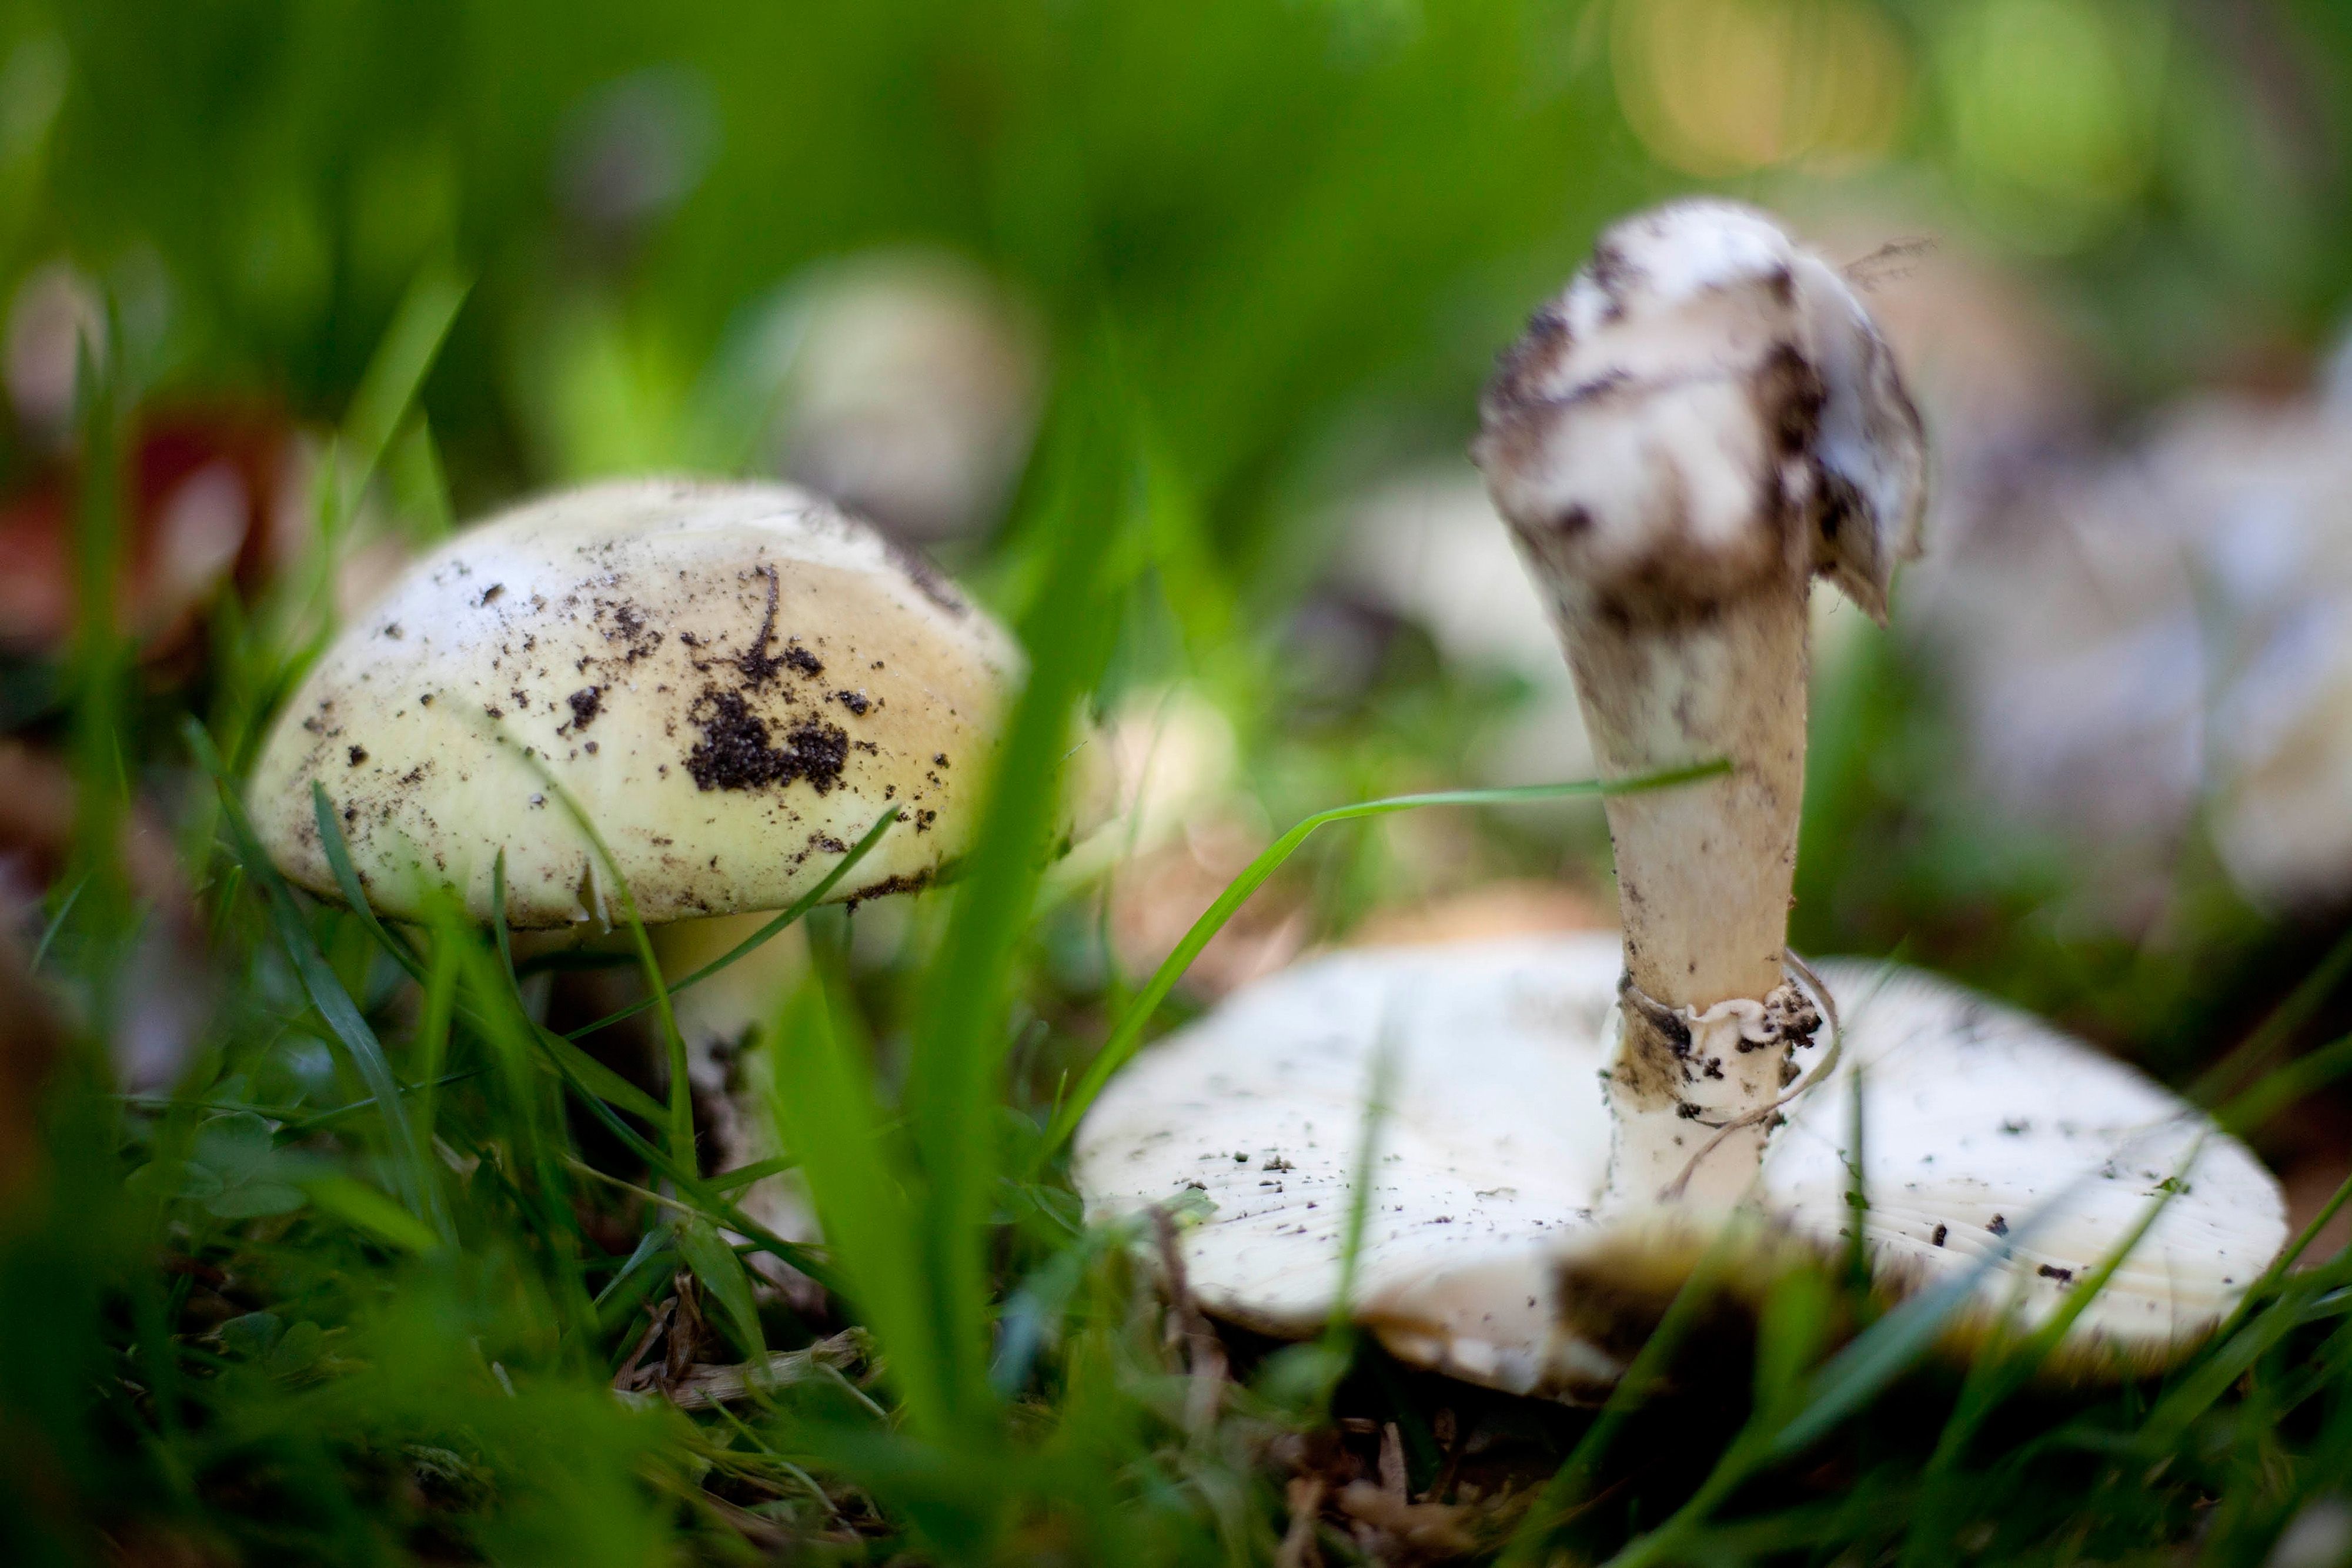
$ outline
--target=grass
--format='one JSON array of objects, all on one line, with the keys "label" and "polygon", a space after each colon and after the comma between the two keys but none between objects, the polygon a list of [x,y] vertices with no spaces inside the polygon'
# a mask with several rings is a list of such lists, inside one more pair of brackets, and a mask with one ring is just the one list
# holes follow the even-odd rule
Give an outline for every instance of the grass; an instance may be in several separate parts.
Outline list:
[{"label": "grass", "polygon": [[[683,1097],[656,1098],[588,1050],[668,1004],[624,888],[618,902],[654,988],[563,1033],[547,1025],[504,936],[445,915],[406,930],[295,894],[259,852],[213,733],[191,719],[184,743],[216,790],[216,836],[198,869],[216,960],[236,964],[205,1059],[172,1095],[108,1094],[97,1007],[65,1023],[68,1060],[47,1098],[43,1178],[10,1206],[0,1253],[3,1319],[44,1370],[9,1376],[10,1534],[24,1563],[184,1552],[252,1561],[736,1561],[803,1547],[847,1561],[1253,1562],[1496,1556],[1502,1563],[2068,1559],[2161,1551],[2252,1563],[2301,1510],[2352,1479],[2352,1255],[2264,1276],[2221,1333],[2175,1370],[2110,1389],[2058,1387],[2036,1375],[2105,1272],[2032,1335],[1991,1338],[1964,1369],[1933,1354],[1972,1280],[1886,1310],[1832,1261],[1791,1270],[1727,1334],[1721,1245],[1703,1259],[1606,1407],[1590,1415],[1514,1401],[1401,1369],[1337,1321],[1320,1343],[1286,1349],[1215,1334],[1151,1287],[1142,1231],[1080,1222],[1056,1155],[1096,1091],[1145,1037],[1192,957],[1322,827],[1411,810],[1518,805],[1596,787],[1423,793],[1320,810],[1274,840],[1121,1009],[1087,1072],[1034,1103],[1008,1080],[1074,715],[1112,654],[1133,516],[1134,432],[1110,370],[1052,434],[1028,503],[1030,681],[1013,716],[978,852],[950,892],[894,1020],[864,1000],[839,917],[808,899],[680,988],[801,923],[815,961],[769,1026],[779,1123],[831,1239],[814,1250],[765,1235],[732,1200],[743,1183],[697,1169]],[[124,883],[96,834],[43,939],[61,985],[102,999],[131,961],[98,914]],[[2343,1053],[2331,1048],[2253,1075],[2342,974],[2332,957],[2251,1041],[2224,1119],[2250,1127],[2308,1092]],[[616,1370],[740,1362],[739,1395],[685,1409],[611,1391]],[[83,734],[114,700],[104,626],[84,626]],[[767,1290],[744,1260],[765,1249],[828,1287],[822,1307]],[[336,874],[355,895],[331,801],[318,807]],[[94,745],[81,764],[100,802],[112,760]],[[902,1030],[891,1071],[877,1023]]]},{"label": "grass", "polygon": [[[1086,1221],[1062,1164],[1069,1134],[1109,1074],[1197,1005],[1180,982],[1231,915],[1276,901],[1323,936],[1454,879],[1606,866],[1582,785],[1462,790],[1463,763],[1528,694],[1446,666],[1425,635],[1315,588],[1337,498],[1391,471],[1455,459],[1487,357],[1611,214],[1681,186],[1616,112],[1609,9],[1541,4],[903,7],[883,21],[785,6],[653,21],[634,7],[524,3],[450,27],[384,6],[294,22],[256,3],[165,18],[94,0],[0,16],[0,69],[57,57],[61,108],[0,114],[0,240],[12,271],[68,253],[115,302],[101,351],[85,354],[73,463],[0,434],[0,477],[13,491],[71,474],[71,635],[0,668],[0,714],[71,773],[75,815],[22,966],[0,966],[0,1559],[13,1564],[535,1563],[1892,1563],[2263,1562],[2296,1519],[2321,1531],[2352,1485],[2352,1254],[2279,1262],[2211,1341],[2166,1374],[2084,1387],[2048,1375],[2053,1331],[1987,1339],[1966,1364],[1936,1349],[1961,1293],[1877,1301],[1833,1259],[1731,1300],[1709,1255],[1599,1412],[1510,1399],[1402,1367],[1340,1320],[1304,1346],[1216,1329],[1155,1282],[1168,1229]],[[372,529],[423,544],[503,497],[619,465],[753,467],[780,387],[736,375],[795,292],[841,256],[915,241],[1019,284],[1052,354],[1038,435],[1000,534],[955,563],[1024,641],[1030,670],[976,854],[953,884],[852,917],[814,894],[712,965],[663,986],[633,915],[625,952],[531,957],[448,908],[399,928],[366,914],[327,798],[315,803],[346,908],[291,891],[254,845],[236,793],[275,710],[334,631],[336,574]],[[1932,672],[1868,635],[1819,692],[1795,938],[1804,950],[1903,951],[2126,1044],[2245,1136],[2334,1107],[2352,937],[2263,920],[2191,864],[2158,940],[2082,932],[2050,915],[2083,864],[1965,800]],[[2136,398],[2214,357],[2181,319],[2237,317],[2312,337],[2349,287],[2343,205],[2242,135],[2271,76],[2179,45],[2130,220],[2043,269]],[[1081,725],[1181,685],[1231,716],[1266,844],[1151,974],[1127,974],[1109,912],[1137,867],[1050,887]],[[146,511],[136,459],[152,420],[242,400],[325,438],[292,557],[215,595],[177,664],[153,658],[121,588]],[[810,953],[763,1030],[784,1148],[826,1223],[823,1248],[773,1236],[743,1211],[751,1174],[701,1170],[667,998],[781,936]],[[612,226],[563,204],[609,88],[650,85],[700,99],[719,131],[674,201]],[[1916,94],[1885,176],[1969,201],[1968,150],[1942,131],[1935,8],[1889,5]],[[179,1043],[169,1081],[123,1085],[128,1046],[162,1028]],[[179,892],[133,863],[125,833],[160,818]],[[1874,197],[1772,172],[1732,183],[1759,199]],[[2312,59],[2352,59],[2340,17],[2305,5]],[[175,314],[150,332],[153,277]]]}]

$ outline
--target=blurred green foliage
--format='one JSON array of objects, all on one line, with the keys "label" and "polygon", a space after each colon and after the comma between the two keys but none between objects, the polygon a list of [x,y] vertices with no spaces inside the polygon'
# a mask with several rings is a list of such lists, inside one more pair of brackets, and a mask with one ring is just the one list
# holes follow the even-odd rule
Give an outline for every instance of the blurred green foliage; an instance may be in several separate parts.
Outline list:
[{"label": "blurred green foliage", "polygon": [[[754,1234],[662,1103],[550,1032],[544,977],[454,921],[399,936],[287,893],[194,762],[211,746],[232,776],[321,639],[363,509],[414,544],[526,489],[623,469],[762,470],[781,387],[777,325],[844,259],[913,247],[960,256],[1035,316],[1049,361],[1039,439],[1002,514],[948,549],[1025,639],[1038,674],[1015,721],[1035,736],[1181,679],[1206,689],[1239,735],[1246,793],[1277,827],[1340,803],[1456,783],[1478,733],[1528,698],[1507,677],[1446,668],[1419,627],[1325,644],[1309,635],[1342,495],[1461,452],[1489,359],[1613,214],[1694,183],[1878,225],[1950,221],[2040,277],[2098,353],[2103,393],[2128,412],[2198,377],[2306,364],[2352,292],[2352,12],[2320,0],[2255,8],[2143,0],[1220,0],[1184,8],[1073,1],[863,7],[238,1],[182,6],[0,3],[0,287],[66,262],[95,289],[70,433],[21,416],[0,433],[0,495],[69,497],[77,616],[62,641],[9,652],[0,704],[20,740],[68,759],[76,821],[34,936],[61,1045],[51,1073],[0,1085],[45,1109],[34,1179],[0,1206],[0,1546],[11,1563],[812,1560],[1270,1561],[1287,1525],[1281,1485],[1394,1420],[1416,1490],[1440,1481],[1440,1419],[1493,1453],[1475,1552],[1567,1529],[1582,1561],[1621,1547],[1717,1560],[2122,1554],[2204,1533],[2216,1561],[2256,1561],[2297,1512],[2349,1482],[2342,1260],[2285,1286],[2175,1383],[2069,1400],[2025,1385],[2030,1343],[1960,1385],[1909,1362],[1837,1279],[1795,1276],[1764,1305],[1754,1388],[1587,1416],[1449,1388],[1349,1345],[1233,1347],[1242,1375],[1201,1417],[1202,1345],[1168,1337],[1127,1233],[1087,1229],[1041,1134],[1060,1094],[1132,1000],[1097,904],[1037,887],[1063,780],[1055,745],[1020,746],[968,878],[876,933],[812,915],[813,977],[778,1003],[771,1043],[805,1090],[781,1108],[837,1243],[818,1255]],[[1797,941],[1926,957],[2118,1041],[2184,1081],[2299,977],[2329,934],[2266,925],[2192,863],[2175,920],[2150,941],[2068,924],[2067,890],[2096,868],[1966,800],[1933,672],[1874,636],[1821,689]],[[192,407],[337,446],[294,507],[303,538],[205,602],[194,652],[147,661],[118,592],[142,515],[142,439]],[[727,1354],[803,1351],[848,1321],[873,1333],[742,1403],[692,1413],[614,1396],[655,1314],[701,1312]],[[1326,835],[1285,874],[1320,934],[1426,888],[1427,848],[1353,827]],[[1603,879],[1594,821],[1491,814],[1444,850],[1455,884],[1502,872]],[[123,852],[122,822],[146,808],[177,843],[194,931],[177,933]],[[192,997],[170,1082],[118,1094],[125,1037],[169,991]],[[740,1255],[769,1250],[841,1287],[845,1321],[752,1288]],[[1654,1456],[1727,1451],[1713,1481]],[[200,983],[155,956],[172,940],[196,953]],[[2273,1043],[2318,1032],[2310,998]]]}]

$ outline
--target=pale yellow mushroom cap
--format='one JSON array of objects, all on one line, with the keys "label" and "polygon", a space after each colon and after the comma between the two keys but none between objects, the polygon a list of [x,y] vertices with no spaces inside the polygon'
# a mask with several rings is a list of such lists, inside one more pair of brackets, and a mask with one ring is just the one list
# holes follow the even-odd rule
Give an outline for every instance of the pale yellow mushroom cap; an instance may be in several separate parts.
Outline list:
[{"label": "pale yellow mushroom cap", "polygon": [[618,918],[617,892],[550,779],[594,822],[647,922],[783,907],[806,893],[888,809],[904,815],[835,892],[848,899],[919,885],[967,848],[1018,651],[1005,632],[927,563],[821,499],[790,486],[656,479],[605,483],[534,500],[465,532],[419,562],[329,649],[280,715],[251,781],[250,807],[264,843],[289,879],[325,896],[337,891],[315,821],[311,781],[325,785],[371,904],[392,917],[416,917],[432,886],[454,888],[476,920],[490,917],[495,858],[506,853],[506,918],[519,929]]}]

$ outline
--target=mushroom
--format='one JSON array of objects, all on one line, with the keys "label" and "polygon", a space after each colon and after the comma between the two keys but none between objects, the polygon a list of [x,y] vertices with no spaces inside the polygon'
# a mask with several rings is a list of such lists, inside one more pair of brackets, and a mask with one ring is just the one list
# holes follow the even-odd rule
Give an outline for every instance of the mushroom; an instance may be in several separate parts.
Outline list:
[{"label": "mushroom", "polygon": [[[1916,550],[1924,439],[1889,354],[1842,278],[1758,213],[1720,202],[1683,202],[1619,225],[1500,366],[1475,454],[1554,613],[1604,778],[1726,759],[1722,777],[1609,800],[1623,934],[1338,954],[1278,975],[1164,1041],[1110,1085],[1080,1128],[1074,1168],[1093,1213],[1109,1216],[1200,1190],[1214,1210],[1184,1238],[1186,1278],[1208,1311],[1272,1333],[1314,1333],[1336,1307],[1360,1154],[1371,1176],[1350,1310],[1403,1358],[1511,1391],[1591,1398],[1622,1373],[1641,1303],[1671,1290],[1702,1239],[1735,1215],[1759,1210],[1759,1257],[1786,1246],[1833,1251],[1852,1222],[1850,1163],[1864,1173],[1863,1246],[1879,1283],[1901,1294],[1977,1266],[1973,1320],[2046,1318],[2165,1196],[2152,1227],[2066,1336],[2068,1359],[2086,1372],[2168,1358],[2224,1314],[2284,1239],[2280,1189],[2245,1148],[2137,1072],[1986,998],[1893,966],[1827,963],[1814,980],[1784,950],[1805,745],[1807,588],[1818,572],[1881,617],[1895,562]],[[1828,998],[1843,999],[1838,1061],[1815,1044]],[[1368,1122],[1361,1097],[1385,1077],[1384,1111]],[[1864,1148],[1852,1150],[1849,1108],[1858,1097]]]},{"label": "mushroom", "polygon": [[[491,921],[495,862],[505,856],[505,921],[519,930],[605,928],[622,917],[616,871],[647,925],[784,908],[810,892],[887,811],[898,818],[833,896],[854,901],[923,886],[969,844],[1003,693],[1019,664],[1010,637],[926,562],[814,496],[789,486],[655,479],[601,484],[538,499],[467,531],[420,560],[327,651],[283,711],[256,768],[249,801],[261,840],[289,879],[326,898],[341,897],[316,824],[311,785],[325,787],[370,904],[388,918],[418,919],[433,887],[452,888],[474,920]],[[698,1088],[725,1085],[730,1055],[758,1013],[759,998],[715,983],[683,994],[677,1017]],[[720,1169],[764,1157],[755,1099],[716,1119]],[[609,850],[612,871],[553,790],[567,794]]]}]

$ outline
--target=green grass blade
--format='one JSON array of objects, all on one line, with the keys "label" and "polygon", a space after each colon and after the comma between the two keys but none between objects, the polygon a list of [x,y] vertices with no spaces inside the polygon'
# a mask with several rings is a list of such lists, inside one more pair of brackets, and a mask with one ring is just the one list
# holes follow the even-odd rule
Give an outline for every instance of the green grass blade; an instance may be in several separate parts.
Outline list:
[{"label": "green grass blade", "polygon": [[415,399],[470,289],[470,282],[444,265],[429,265],[413,281],[379,343],[345,415],[341,444],[353,464],[352,492],[363,489]]},{"label": "green grass blade", "polygon": [[378,1112],[392,1145],[404,1202],[446,1242],[455,1239],[432,1169],[406,1114],[401,1086],[377,1038],[313,941],[287,885],[266,853],[207,735],[192,716],[183,727],[189,748],[215,782],[234,851],[266,904],[273,928],[312,1002],[376,1099]]},{"label": "green grass blade", "polygon": [[1610,1395],[1601,1410],[1522,1519],[1498,1561],[1498,1568],[1538,1568],[1553,1534],[1587,1500],[1599,1469],[1622,1427],[1645,1402],[1689,1334],[1742,1243],[1737,1220],[1718,1231]]},{"label": "green grass blade", "polygon": [[425,969],[409,944],[383,925],[372,906],[350,854],[348,843],[323,782],[314,778],[311,784],[314,816],[322,846],[338,889],[352,913],[358,917],[385,952],[421,985],[425,980]]},{"label": "green grass blade", "polygon": [[[284,1121],[286,1130],[297,1133],[310,1130],[372,1108],[376,1103],[373,1094],[327,1110]],[[139,1103],[177,1103],[230,1110],[247,1110],[270,1116],[274,1120],[283,1120],[284,1108],[223,1102],[197,1102],[163,1096],[149,1097],[128,1097]],[[436,1089],[467,1082],[479,1076],[488,1069],[477,1067],[420,1082],[405,1091],[413,1100],[421,1100],[429,1086]],[[424,1122],[419,1118],[420,1142],[427,1141],[423,1136]]]},{"label": "green grass blade", "polygon": [[538,1025],[532,1025],[538,1045],[591,1095],[658,1127],[667,1126],[669,1109],[573,1043],[571,1039]]},{"label": "green grass blade", "polygon": [[1391,1110],[1391,1102],[1397,1073],[1397,1049],[1393,1034],[1384,1028],[1376,1047],[1366,1088],[1364,1108],[1359,1133],[1359,1147],[1344,1232],[1339,1284],[1326,1331],[1327,1342],[1337,1351],[1352,1343],[1352,1313],[1363,1237],[1368,1225],[1378,1169],[1378,1151],[1381,1134]]},{"label": "green grass blade", "polygon": [[937,1440],[950,1433],[952,1401],[932,1331],[916,1218],[908,1199],[903,1174],[892,1167],[865,1062],[856,1060],[835,1024],[833,1001],[822,978],[814,976],[786,1000],[772,1030],[779,1090],[772,1103],[787,1145],[800,1157],[847,1293],[877,1336],[915,1432]]},{"label": "green grass blade", "polygon": [[1329,809],[1304,819],[1253,860],[1196,921],[1132,1001],[1075,1088],[1060,1104],[1043,1141],[1042,1151],[1048,1155],[1070,1136],[1109,1078],[1132,1056],[1157,1009],[1194,959],[1247,899],[1314,833],[1327,825],[1430,807],[1507,805],[1631,793],[1678,785],[1726,772],[1729,764],[1720,761],[1614,781],[1584,780],[1546,785],[1443,791],[1389,798]]},{"label": "green grass blade", "polygon": [[[1772,1436],[1769,1458],[1788,1458],[1803,1450],[1867,1403],[1921,1356],[1993,1273],[2061,1207],[2074,1190],[2096,1177],[2086,1171],[2016,1225],[1963,1273],[1902,1302],[1841,1351],[1812,1380],[1805,1408]],[[2114,1273],[2153,1221],[2166,1194],[2144,1214],[2120,1247],[2103,1263],[2095,1277],[2103,1282]],[[2085,1282],[2058,1315],[2070,1324],[2094,1296]]]},{"label": "green grass blade", "polygon": [[1054,497],[1034,517],[1045,569],[1040,591],[1020,625],[1030,674],[1005,725],[966,873],[956,891],[939,955],[927,973],[912,1038],[905,1109],[928,1191],[920,1218],[927,1239],[926,1273],[936,1302],[931,1322],[957,1422],[975,1433],[997,1405],[987,1377],[992,1303],[983,1243],[1000,1157],[998,1118],[1014,970],[1058,823],[1073,715],[1109,659],[1118,598],[1106,580],[1113,545],[1129,533],[1123,432],[1091,406],[1083,413],[1089,423]]},{"label": "green grass blade", "polygon": [[[542,1030],[539,1036],[549,1065],[567,1090],[630,1152],[675,1186],[676,1197],[667,1200],[716,1224],[751,1239],[761,1249],[806,1274],[831,1291],[840,1290],[840,1277],[815,1249],[782,1239],[716,1194],[693,1166],[675,1160],[666,1146],[646,1141],[624,1122],[604,1097],[592,1091],[572,1069],[572,1061],[589,1060],[573,1046],[559,1051],[554,1044],[562,1038]],[[659,1103],[638,1092],[637,1098],[654,1113],[646,1119],[660,1126],[665,1113]]]},{"label": "green grass blade", "polygon": [[77,880],[46,924],[40,936],[26,963],[27,973],[37,973],[58,934],[64,927],[77,902],[89,883],[89,877],[86,874]]},{"label": "green grass blade", "polygon": [[384,1242],[412,1253],[423,1254],[435,1250],[440,1243],[436,1232],[376,1188],[349,1176],[329,1175],[301,1184],[317,1208]]},{"label": "green grass blade", "polygon": [[[431,975],[404,941],[380,923],[367,904],[330,800],[320,783],[313,780],[314,806],[322,842],[341,893],[383,947],[433,994]],[[666,1124],[669,1110],[572,1043],[574,1037],[561,1036],[533,1024],[542,1048],[565,1061],[574,1075],[601,1098],[659,1125]],[[504,921],[504,860],[502,852],[493,866],[494,929],[502,961],[512,972],[511,938]]]},{"label": "green grass blade", "polygon": [[712,1191],[722,1194],[732,1193],[767,1177],[797,1169],[801,1163],[795,1155],[782,1155],[728,1169],[713,1176],[709,1184]]},{"label": "green grass blade", "polygon": [[[698,984],[751,953],[797,922],[823,902],[897,821],[903,821],[903,812],[894,809],[880,817],[812,890],[730,951],[667,987],[670,998]],[[656,1005],[654,998],[650,996],[567,1032],[567,1038],[575,1040],[635,1016]]]},{"label": "green grass blade", "polygon": [[443,1081],[441,1070],[447,1058],[452,1025],[455,1017],[461,946],[467,939],[451,910],[435,931],[429,966],[422,981],[423,1007],[412,1046],[419,1082],[415,1119],[417,1143],[427,1157],[432,1157],[436,1143],[436,1124]]},{"label": "green grass blade", "polygon": [[2186,1095],[2195,1104],[2211,1106],[2228,1095],[2314,1016],[2352,967],[2352,931],[2348,931],[2243,1041],[2198,1078]]},{"label": "green grass blade", "polygon": [[2340,1037],[2271,1071],[2222,1105],[2213,1115],[2224,1129],[2242,1136],[2251,1134],[2274,1116],[2352,1070],[2352,1033]]},{"label": "green grass blade", "polygon": [[101,338],[76,335],[79,475],[74,489],[70,545],[74,605],[68,660],[68,749],[73,779],[71,850],[68,868],[89,890],[80,927],[92,938],[83,946],[86,990],[101,1034],[108,1032],[118,999],[111,972],[137,920],[122,856],[122,828],[131,802],[123,739],[134,730],[126,720],[131,661],[121,622],[122,579],[129,552],[125,538],[124,431],[127,392],[116,381],[121,346],[110,313]]},{"label": "green grass blade", "polygon": [[677,1227],[675,1244],[679,1256],[719,1307],[723,1323],[743,1354],[749,1358],[765,1357],[766,1344],[743,1262],[707,1220],[696,1217],[686,1219]]},{"label": "green grass blade", "polygon": [[2226,1343],[2279,1284],[2306,1251],[2324,1228],[2352,1198],[2352,1176],[2347,1176],[2284,1249],[2249,1287],[2231,1313],[2211,1338],[2215,1344]]}]

